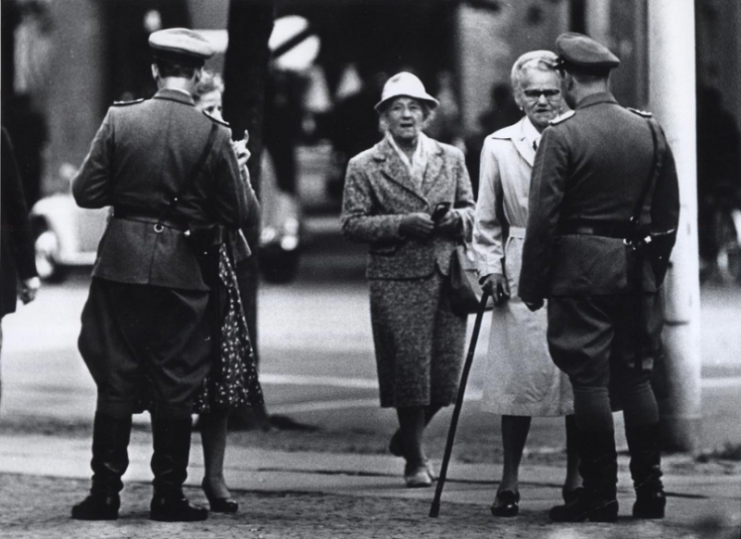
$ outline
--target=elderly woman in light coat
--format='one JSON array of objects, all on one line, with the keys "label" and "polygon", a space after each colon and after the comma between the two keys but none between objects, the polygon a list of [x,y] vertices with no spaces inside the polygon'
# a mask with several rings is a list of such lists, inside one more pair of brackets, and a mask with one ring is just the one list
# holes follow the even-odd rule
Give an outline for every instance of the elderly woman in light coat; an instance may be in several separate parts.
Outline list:
[{"label": "elderly woman in light coat", "polygon": [[547,350],[545,311],[531,313],[518,297],[516,289],[521,265],[521,257],[527,219],[530,178],[537,147],[542,131],[562,112],[561,81],[555,67],[556,55],[549,51],[533,51],[520,57],[512,68],[512,85],[516,101],[525,116],[514,125],[501,129],[486,138],[481,155],[480,181],[474,231],[474,244],[482,287],[491,293],[496,305],[492,317],[487,372],[483,400],[483,409],[502,416],[503,474],[491,512],[495,516],[515,516],[519,509],[518,471],[532,416],[566,416],[567,455],[567,475],[563,491],[564,498],[572,499],[581,482],[578,472],[578,460],[574,443],[573,398],[569,379],[554,365]]},{"label": "elderly woman in light coat", "polygon": [[349,239],[369,244],[367,275],[369,281],[371,316],[379,381],[381,407],[395,407],[400,425],[389,446],[391,452],[406,459],[404,477],[408,487],[430,486],[435,476],[423,448],[423,435],[427,424],[441,407],[455,403],[465,343],[466,316],[453,313],[445,292],[452,253],[457,242],[472,231],[474,201],[463,155],[458,149],[428,138],[422,132],[438,104],[437,100],[428,94],[417,76],[403,72],[388,80],[376,108],[384,138],[372,148],[354,157],[348,165],[341,218],[343,232]]}]

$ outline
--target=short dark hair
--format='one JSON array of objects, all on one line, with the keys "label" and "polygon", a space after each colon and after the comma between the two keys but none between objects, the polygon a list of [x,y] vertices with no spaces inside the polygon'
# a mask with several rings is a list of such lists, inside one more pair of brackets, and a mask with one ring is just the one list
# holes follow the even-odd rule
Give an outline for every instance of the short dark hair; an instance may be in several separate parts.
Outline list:
[{"label": "short dark hair", "polygon": [[157,66],[161,77],[165,78],[172,77],[192,78],[197,68],[196,66],[183,64],[175,61],[159,58],[155,58],[154,62]]}]

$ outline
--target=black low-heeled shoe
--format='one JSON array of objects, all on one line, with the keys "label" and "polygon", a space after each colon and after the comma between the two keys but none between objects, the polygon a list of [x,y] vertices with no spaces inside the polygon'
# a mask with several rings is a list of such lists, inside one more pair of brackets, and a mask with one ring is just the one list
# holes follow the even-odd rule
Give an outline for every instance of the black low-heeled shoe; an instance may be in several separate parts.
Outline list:
[{"label": "black low-heeled shoe", "polygon": [[207,484],[203,482],[202,487],[203,491],[209,503],[210,511],[219,513],[232,514],[237,512],[239,508],[239,505],[237,501],[230,497],[218,497],[214,496]]},{"label": "black low-heeled shoe", "polygon": [[519,506],[520,496],[519,492],[514,492],[510,490],[503,490],[497,492],[495,500],[491,507],[491,514],[496,517],[513,517],[517,515],[519,511]]}]

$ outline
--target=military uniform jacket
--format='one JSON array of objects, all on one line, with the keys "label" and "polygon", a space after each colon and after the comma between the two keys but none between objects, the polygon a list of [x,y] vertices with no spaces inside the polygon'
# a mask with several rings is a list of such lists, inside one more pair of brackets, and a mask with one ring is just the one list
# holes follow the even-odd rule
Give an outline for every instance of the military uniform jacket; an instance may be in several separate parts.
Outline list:
[{"label": "military uniform jacket", "polygon": [[219,125],[214,145],[195,179],[188,179],[204,149],[214,121],[195,109],[192,98],[184,92],[164,88],[149,100],[111,107],[94,139],[91,149],[72,185],[72,191],[77,204],[85,209],[111,206],[153,218],[115,217],[110,220],[99,246],[93,276],[118,282],[207,291],[197,259],[184,237],[182,227],[173,226],[155,227],[158,216],[168,215],[165,208],[186,181],[191,182],[174,208],[172,221],[188,223],[219,223],[235,230],[246,221],[250,208],[247,186],[241,178],[235,154],[231,146],[231,131],[224,125]]},{"label": "military uniform jacket", "polygon": [[[579,222],[628,225],[644,185],[648,182],[654,156],[654,146],[648,119],[620,106],[610,93],[598,93],[582,100],[570,118],[555,121],[544,132],[535,160],[529,198],[529,214],[518,293],[523,300],[534,302],[547,297],[562,296],[580,296],[630,293],[637,287],[629,277],[629,265],[633,263],[631,251],[620,238],[595,235],[558,234],[559,223]],[[679,215],[679,196],[676,169],[671,150],[666,146],[655,183],[645,198],[640,223],[654,234],[676,231]],[[649,263],[645,261],[640,269],[642,290],[652,292],[658,289]],[[659,128],[657,134],[662,144],[666,143],[663,133]]]},{"label": "military uniform jacket", "polygon": [[385,139],[355,157],[349,162],[345,186],[341,219],[343,233],[352,240],[369,243],[367,274],[368,279],[406,279],[432,276],[437,266],[443,275],[449,275],[450,257],[457,241],[449,236],[433,235],[430,239],[420,240],[405,237],[398,231],[401,220],[405,214],[420,212],[431,214],[438,203],[449,202],[462,219],[461,235],[470,238],[473,221],[474,202],[471,187],[462,152],[454,147],[432,140],[435,149],[431,152],[421,185],[414,182],[406,166],[389,142]]}]

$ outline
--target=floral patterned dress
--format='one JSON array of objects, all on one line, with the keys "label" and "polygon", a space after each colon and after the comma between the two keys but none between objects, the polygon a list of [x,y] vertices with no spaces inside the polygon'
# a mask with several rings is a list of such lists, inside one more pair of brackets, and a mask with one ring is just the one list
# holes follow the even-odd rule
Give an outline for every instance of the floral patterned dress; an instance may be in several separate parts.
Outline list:
[{"label": "floral patterned dress", "polygon": [[[205,379],[194,401],[193,408],[194,413],[211,413],[217,411],[226,411],[252,405],[259,416],[265,416],[264,398],[258,378],[257,367],[235,273],[228,246],[225,242],[220,246],[218,275],[220,287],[219,293],[219,307],[220,317],[217,348],[219,352],[210,372]],[[144,373],[142,384],[142,394],[136,406],[135,413],[153,409],[151,386],[148,376]]]},{"label": "floral patterned dress", "polygon": [[245,315],[237,284],[237,278],[225,243],[220,246],[219,277],[221,288],[221,301],[226,303],[219,333],[218,358],[204,381],[201,389],[194,402],[194,411],[198,413],[208,413],[215,410],[225,410],[248,406],[264,411],[264,402],[262,390],[258,378],[254,352],[251,343]]}]

